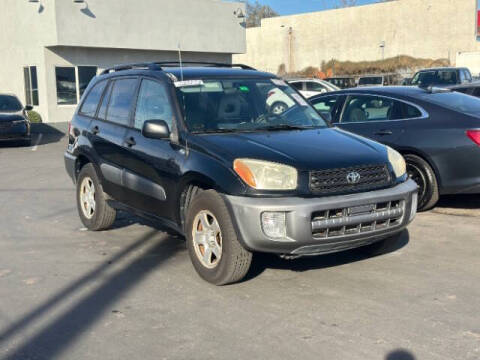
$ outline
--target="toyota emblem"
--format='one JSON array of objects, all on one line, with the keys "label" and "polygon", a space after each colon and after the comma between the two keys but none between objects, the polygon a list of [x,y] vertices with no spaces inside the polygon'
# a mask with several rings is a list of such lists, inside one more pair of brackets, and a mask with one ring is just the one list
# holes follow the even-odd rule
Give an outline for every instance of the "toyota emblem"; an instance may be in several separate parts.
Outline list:
[{"label": "toyota emblem", "polygon": [[361,176],[358,172],[354,171],[349,173],[348,173],[346,177],[348,183],[351,184],[356,184],[360,181],[361,177]]}]

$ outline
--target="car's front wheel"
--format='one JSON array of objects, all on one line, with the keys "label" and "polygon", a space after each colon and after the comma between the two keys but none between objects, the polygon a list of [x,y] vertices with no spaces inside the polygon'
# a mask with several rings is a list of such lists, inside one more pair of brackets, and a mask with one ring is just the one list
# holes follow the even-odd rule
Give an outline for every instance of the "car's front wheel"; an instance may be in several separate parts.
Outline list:
[{"label": "car's front wheel", "polygon": [[208,190],[202,192],[193,199],[188,209],[186,221],[186,231],[187,245],[191,261],[198,274],[205,280],[216,285],[223,285],[241,281],[249,270],[252,259],[252,253],[243,248],[238,239],[229,213],[224,201],[218,193],[213,190]]},{"label": "car's front wheel", "polygon": [[439,191],[436,176],[431,166],[423,159],[416,155],[408,154],[404,156],[407,166],[407,171],[410,177],[416,182],[419,187],[418,192],[418,211],[425,211],[433,208],[439,199]]},{"label": "car's front wheel", "polygon": [[82,168],[77,179],[77,206],[80,219],[87,229],[94,231],[98,231],[108,229],[114,223],[116,216],[116,210],[109,205],[107,201],[107,196],[104,192],[93,165],[89,163]]}]

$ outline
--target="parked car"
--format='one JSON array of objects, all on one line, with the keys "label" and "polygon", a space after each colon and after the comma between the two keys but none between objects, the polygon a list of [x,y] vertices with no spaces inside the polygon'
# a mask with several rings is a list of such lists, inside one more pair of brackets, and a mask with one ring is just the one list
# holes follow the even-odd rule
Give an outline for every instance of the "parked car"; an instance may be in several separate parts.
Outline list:
[{"label": "parked car", "polygon": [[477,97],[480,97],[480,81],[476,81],[478,82],[474,82],[465,84],[450,86],[448,88],[453,91],[460,92],[469,95]]},{"label": "parked car", "polygon": [[[203,279],[218,285],[240,281],[250,268],[253,252],[268,252],[290,257],[322,254],[369,245],[368,252],[398,236],[416,214],[417,185],[407,177],[404,158],[391,148],[331,127],[292,87],[272,74],[260,72],[243,65],[204,64],[196,67],[172,67],[172,63],[126,65],[106,70],[91,82],[71,121],[65,160],[66,169],[76,186],[76,201],[81,222],[90,230],[105,230],[114,223],[117,208],[124,209],[160,223],[186,237],[189,254],[195,269]],[[272,113],[267,105],[269,88],[281,91],[296,104],[281,114]]]},{"label": "parked car", "polygon": [[472,76],[468,68],[462,68],[446,67],[444,68],[434,68],[421,70],[416,73],[412,78],[411,85],[423,87],[427,87],[432,86],[440,87],[453,86],[451,85],[470,83],[472,82]]},{"label": "parked car", "polygon": [[325,81],[327,81],[340,88],[341,89],[356,87],[357,85],[354,77],[332,77],[330,78],[326,78]]},{"label": "parked car", "polygon": [[275,87],[276,88],[271,88],[268,83],[267,92],[267,97],[266,104],[270,112],[274,114],[280,114],[286,111],[290,108],[297,104],[295,101],[279,88]]},{"label": "parked car", "polygon": [[12,94],[0,94],[0,142],[17,142],[29,146],[31,142],[30,123],[28,119],[27,111],[33,110],[31,106],[23,106],[18,97]]},{"label": "parked car", "polygon": [[441,194],[480,193],[480,99],[443,89],[424,89],[416,87],[379,87],[377,88],[357,88],[319,96],[309,99],[313,106],[337,127],[383,143],[399,151],[406,158],[408,174],[419,184],[419,199],[418,206],[421,211],[433,208]]},{"label": "parked car", "polygon": [[293,79],[288,81],[288,83],[299,91],[303,96],[307,98],[324,93],[329,92],[336,91],[340,90],[340,88],[327,81],[319,79]]},{"label": "parked car", "polygon": [[366,86],[386,86],[397,85],[399,82],[399,78],[398,80],[399,75],[395,74],[381,74],[377,75],[368,75],[362,76],[359,78],[357,83],[359,87]]}]

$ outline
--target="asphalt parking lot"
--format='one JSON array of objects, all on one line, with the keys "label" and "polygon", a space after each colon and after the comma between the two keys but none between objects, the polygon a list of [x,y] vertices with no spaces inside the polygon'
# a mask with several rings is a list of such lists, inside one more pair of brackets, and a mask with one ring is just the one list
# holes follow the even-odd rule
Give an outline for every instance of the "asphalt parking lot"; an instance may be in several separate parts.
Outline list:
[{"label": "asphalt parking lot", "polygon": [[357,251],[289,261],[266,255],[258,255],[246,282],[226,287],[214,287],[201,280],[193,270],[183,241],[140,223],[136,218],[122,212],[112,231],[96,233],[84,231],[77,214],[73,186],[63,167],[64,137],[54,134],[35,135],[33,147],[0,147],[0,358],[10,359],[370,359],[402,360],[407,359],[480,359],[480,196],[458,196],[443,198],[436,210],[421,214],[392,250],[378,257],[366,258]]}]

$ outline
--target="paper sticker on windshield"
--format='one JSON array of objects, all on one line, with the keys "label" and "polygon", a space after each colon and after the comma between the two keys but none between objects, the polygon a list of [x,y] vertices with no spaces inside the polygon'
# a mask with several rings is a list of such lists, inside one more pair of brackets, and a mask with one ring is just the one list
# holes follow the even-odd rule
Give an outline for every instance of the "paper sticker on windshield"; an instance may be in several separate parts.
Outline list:
[{"label": "paper sticker on windshield", "polygon": [[305,99],[300,96],[301,95],[295,94],[291,94],[291,97],[301,106],[308,106],[308,105]]},{"label": "paper sticker on windshield", "polygon": [[278,79],[271,79],[272,83],[277,86],[287,86],[286,82],[284,80]]},{"label": "paper sticker on windshield", "polygon": [[190,87],[203,86],[204,84],[203,80],[187,80],[183,81],[178,81],[174,82],[175,87],[179,88],[186,87]]}]

